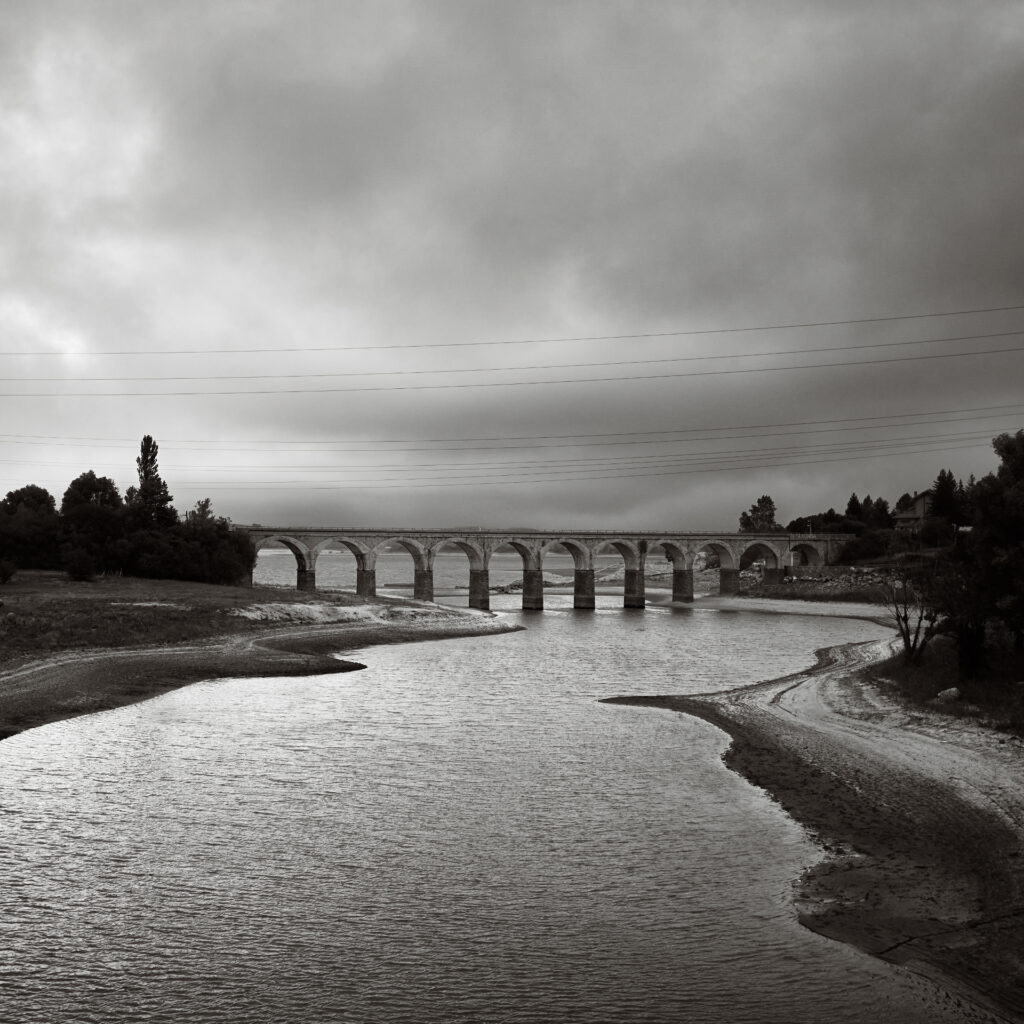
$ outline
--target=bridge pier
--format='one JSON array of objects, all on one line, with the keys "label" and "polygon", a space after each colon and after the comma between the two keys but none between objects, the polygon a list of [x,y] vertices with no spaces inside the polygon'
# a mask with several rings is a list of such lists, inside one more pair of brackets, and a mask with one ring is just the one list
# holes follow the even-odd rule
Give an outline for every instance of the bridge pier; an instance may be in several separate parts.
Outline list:
[{"label": "bridge pier", "polygon": [[692,602],[694,598],[693,569],[674,569],[672,576],[672,602]]},{"label": "bridge pier", "polygon": [[595,595],[595,578],[594,569],[576,569],[574,576],[574,608],[588,610],[596,607]]},{"label": "bridge pier", "polygon": [[625,569],[624,608],[636,608],[643,609],[645,605],[645,591],[644,569]]},{"label": "bridge pier", "polygon": [[489,573],[487,569],[470,569],[469,607],[481,610],[489,610],[489,599],[490,595],[489,582]]},{"label": "bridge pier", "polygon": [[523,575],[522,610],[543,610],[544,604],[543,571],[539,569],[525,569]]},{"label": "bridge pier", "polygon": [[296,588],[300,591],[314,591],[316,588],[315,575],[315,569],[308,569],[298,568],[297,573]]},{"label": "bridge pier", "polygon": [[720,586],[719,593],[722,595],[734,595],[738,593],[740,588],[740,569],[732,569],[720,568]]},{"label": "bridge pier", "polygon": [[433,569],[420,569],[416,568],[414,574],[414,580],[413,599],[432,602],[434,600],[433,581]]},{"label": "bridge pier", "polygon": [[357,568],[356,573],[356,594],[361,597],[370,598],[376,598],[376,576],[375,569],[367,569]]}]

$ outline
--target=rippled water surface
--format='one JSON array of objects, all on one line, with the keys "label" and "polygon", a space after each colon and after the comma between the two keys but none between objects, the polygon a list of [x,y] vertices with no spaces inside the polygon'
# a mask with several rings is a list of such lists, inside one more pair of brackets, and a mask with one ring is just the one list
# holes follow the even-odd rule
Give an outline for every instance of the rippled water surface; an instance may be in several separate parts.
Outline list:
[{"label": "rippled water surface", "polygon": [[21,1022],[648,1021],[924,1022],[958,1019],[926,984],[798,927],[790,901],[792,880],[816,857],[814,845],[769,800],[721,766],[725,737],[707,725],[672,713],[596,703],[598,697],[624,693],[694,692],[779,675],[811,663],[813,648],[883,634],[868,622],[705,610],[625,612],[609,597],[595,613],[574,613],[570,597],[549,597],[550,611],[523,617],[524,633],[361,650],[365,671],[319,678],[225,681],[196,685],[133,707],[45,727],[2,742],[4,909],[0,922],[4,1018]]}]

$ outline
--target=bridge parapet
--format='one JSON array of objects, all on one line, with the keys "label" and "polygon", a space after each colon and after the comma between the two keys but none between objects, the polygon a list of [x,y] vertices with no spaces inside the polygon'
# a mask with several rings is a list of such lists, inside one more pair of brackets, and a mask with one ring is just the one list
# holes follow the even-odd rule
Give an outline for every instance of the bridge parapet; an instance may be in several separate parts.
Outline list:
[{"label": "bridge parapet", "polygon": [[291,550],[296,560],[298,589],[314,590],[317,557],[331,545],[348,549],[356,559],[357,594],[368,597],[376,596],[376,556],[395,543],[408,551],[414,561],[414,598],[432,601],[434,560],[438,552],[447,547],[459,548],[468,556],[470,580],[470,607],[489,608],[489,566],[492,555],[500,548],[510,547],[522,557],[524,574],[523,607],[540,610],[543,606],[543,562],[545,554],[556,549],[570,553],[575,565],[575,607],[594,608],[594,568],[596,556],[613,549],[623,558],[625,569],[624,600],[627,607],[645,607],[644,581],[646,561],[651,552],[660,551],[673,567],[673,600],[684,602],[693,600],[693,568],[702,552],[717,555],[721,569],[721,593],[736,593],[741,563],[752,554],[765,563],[766,571],[780,577],[789,565],[831,564],[849,535],[812,534],[644,531],[488,530],[275,527],[237,525],[233,528],[247,532],[258,548],[276,541]]}]

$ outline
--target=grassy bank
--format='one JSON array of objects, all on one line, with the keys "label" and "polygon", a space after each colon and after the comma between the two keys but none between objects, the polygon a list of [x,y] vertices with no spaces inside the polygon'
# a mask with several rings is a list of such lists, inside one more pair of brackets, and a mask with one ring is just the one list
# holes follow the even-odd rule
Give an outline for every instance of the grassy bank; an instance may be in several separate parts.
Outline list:
[{"label": "grassy bank", "polygon": [[[951,638],[940,637],[933,640],[920,663],[906,664],[901,653],[870,667],[868,672],[875,685],[893,692],[911,708],[921,707],[949,717],[973,719],[988,727],[1024,735],[1024,652],[1014,650],[1011,642],[996,638],[988,644],[986,670],[975,679],[965,680],[959,677],[956,647]],[[959,693],[957,697],[937,700],[939,694],[953,689]]]},{"label": "grassy bank", "polygon": [[[116,649],[142,644],[172,644],[199,641],[213,636],[251,634],[267,629],[267,617],[248,617],[243,613],[255,606],[274,605],[278,621],[287,618],[287,606],[294,606],[296,618],[313,601],[327,605],[342,617],[345,609],[366,605],[366,600],[345,593],[306,595],[294,590],[263,587],[234,587],[166,580],[148,580],[126,577],[100,577],[88,582],[70,582],[62,572],[21,572],[0,590],[0,667],[30,657],[40,657],[70,650]],[[385,615],[387,606],[397,604],[383,599],[377,603]]]}]

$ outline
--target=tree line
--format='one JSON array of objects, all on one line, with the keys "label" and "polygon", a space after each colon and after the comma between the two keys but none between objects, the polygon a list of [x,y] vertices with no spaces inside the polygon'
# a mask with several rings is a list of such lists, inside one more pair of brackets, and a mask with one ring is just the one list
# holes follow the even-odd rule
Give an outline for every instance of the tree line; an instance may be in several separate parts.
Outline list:
[{"label": "tree line", "polygon": [[181,518],[158,468],[158,445],[148,434],[142,439],[136,465],[139,481],[121,495],[114,481],[89,470],[76,477],[65,490],[59,509],[53,494],[34,484],[9,492],[0,502],[0,581],[5,581],[19,569],[63,569],[74,579],[89,579],[99,572],[215,583],[234,583],[247,577],[256,561],[255,548],[246,534],[230,530],[229,520],[214,515],[209,498],[202,499]]},{"label": "tree line", "polygon": [[[991,645],[1001,637],[1008,638],[1017,653],[1024,651],[1024,431],[994,437],[992,446],[1000,462],[996,471],[978,480],[958,481],[950,470],[942,469],[931,487],[925,519],[918,533],[906,534],[894,529],[887,501],[852,494],[842,516],[834,510],[794,519],[784,529],[789,532],[850,533],[854,538],[844,546],[840,562],[882,558],[891,565],[884,598],[902,638],[905,661],[919,662],[933,637],[946,635],[955,642],[961,679],[970,680],[985,675]],[[776,509],[770,496],[764,495],[739,518],[743,532],[783,530],[775,521]],[[915,499],[908,493],[897,500],[894,512],[909,508]]]}]

